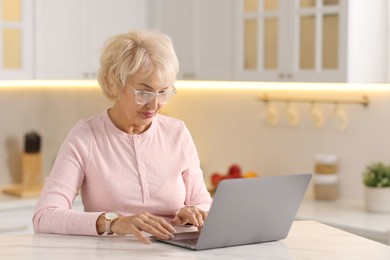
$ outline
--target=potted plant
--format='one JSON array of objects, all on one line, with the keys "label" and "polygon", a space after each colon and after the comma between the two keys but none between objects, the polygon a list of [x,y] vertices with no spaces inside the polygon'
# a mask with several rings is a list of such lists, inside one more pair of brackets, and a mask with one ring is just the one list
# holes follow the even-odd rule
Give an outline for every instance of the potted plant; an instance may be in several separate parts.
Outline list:
[{"label": "potted plant", "polygon": [[387,165],[381,162],[376,162],[367,166],[363,174],[363,181],[366,187],[365,192],[365,204],[366,210],[373,212],[386,213],[390,213],[390,165]]}]

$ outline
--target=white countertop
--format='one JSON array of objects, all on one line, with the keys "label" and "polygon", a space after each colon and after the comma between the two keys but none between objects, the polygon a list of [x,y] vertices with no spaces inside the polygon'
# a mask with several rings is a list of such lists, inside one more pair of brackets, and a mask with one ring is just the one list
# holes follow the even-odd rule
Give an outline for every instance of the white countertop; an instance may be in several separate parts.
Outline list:
[{"label": "white countertop", "polygon": [[[3,211],[7,211],[16,209],[29,208],[34,208],[38,198],[20,198],[10,195],[5,194],[0,192],[0,212]],[[77,196],[74,201],[74,205],[78,206],[82,204],[80,196]]]},{"label": "white countertop", "polygon": [[[349,232],[390,245],[390,214],[382,214],[372,213],[365,211],[363,201],[355,201],[338,199],[333,201],[322,201],[306,198],[301,205],[296,218],[298,220],[314,220],[343,230]],[[16,230],[19,234],[32,232],[32,223],[31,225],[32,211],[36,202],[36,198],[26,199],[21,199],[0,193],[0,218],[6,218],[10,221],[0,224],[0,235],[8,235]],[[82,205],[80,197],[77,197],[74,204],[75,210],[82,210]]]},{"label": "white countertop", "polygon": [[274,242],[256,244],[200,251],[194,251],[154,241],[151,245],[144,245],[130,236],[121,237],[117,236],[104,236],[100,237],[45,234],[12,235],[0,237],[0,259],[49,259],[82,259],[158,259],[162,258],[173,259],[292,259],[384,259],[390,259],[390,247],[314,221],[295,221],[287,239]]},{"label": "white countertop", "polygon": [[315,220],[320,222],[352,233],[370,238],[390,245],[390,214],[376,213],[369,212],[365,210],[363,201],[341,200],[343,199],[325,201],[310,199],[305,199],[302,203],[297,214],[297,219],[308,220]]},{"label": "white countertop", "polygon": [[5,194],[1,192],[0,193],[0,211],[3,211],[15,209],[19,209],[25,207],[34,207],[36,203],[37,199],[38,198],[27,198],[29,199],[23,198],[23,199],[13,196]]},{"label": "white countertop", "polygon": [[[32,220],[33,212],[35,205],[37,201],[37,198],[20,198],[6,194],[0,193],[0,219],[2,220],[0,223],[0,236],[7,236],[11,234],[27,234],[33,232]],[[73,205],[74,209],[82,211],[83,209],[81,198],[77,197]]]}]

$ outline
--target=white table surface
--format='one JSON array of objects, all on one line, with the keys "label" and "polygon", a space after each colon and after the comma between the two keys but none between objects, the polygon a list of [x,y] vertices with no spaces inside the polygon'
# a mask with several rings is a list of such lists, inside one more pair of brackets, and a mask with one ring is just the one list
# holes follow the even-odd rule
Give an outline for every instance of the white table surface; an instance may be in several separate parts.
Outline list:
[{"label": "white table surface", "polygon": [[103,236],[99,237],[44,234],[13,235],[0,237],[0,259],[100,259],[159,259],[163,258],[170,259],[276,259],[368,259],[390,259],[390,247],[386,245],[313,221],[295,221],[286,239],[274,242],[256,244],[232,247],[199,251],[194,251],[154,241],[151,245],[145,245],[137,241],[131,236],[120,237],[116,236]]},{"label": "white table surface", "polygon": [[324,200],[305,199],[302,203],[297,214],[296,218],[302,220],[315,220],[328,225],[339,228],[352,233],[370,238],[390,245],[390,214],[378,213],[369,212],[365,210],[363,201],[356,201],[339,199],[326,201]]}]

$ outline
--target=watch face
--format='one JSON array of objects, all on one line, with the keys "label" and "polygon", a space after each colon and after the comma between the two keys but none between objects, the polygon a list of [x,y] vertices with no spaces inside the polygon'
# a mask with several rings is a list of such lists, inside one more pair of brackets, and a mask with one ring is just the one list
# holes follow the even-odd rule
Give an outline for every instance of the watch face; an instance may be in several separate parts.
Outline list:
[{"label": "watch face", "polygon": [[114,212],[109,212],[105,214],[105,218],[108,220],[114,220],[118,218],[119,217],[118,213]]}]

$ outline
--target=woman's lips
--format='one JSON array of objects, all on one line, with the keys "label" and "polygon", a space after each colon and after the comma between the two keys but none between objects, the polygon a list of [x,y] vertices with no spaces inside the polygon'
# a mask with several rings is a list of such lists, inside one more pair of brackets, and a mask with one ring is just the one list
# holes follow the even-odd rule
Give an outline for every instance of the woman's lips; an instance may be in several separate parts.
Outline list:
[{"label": "woman's lips", "polygon": [[141,112],[141,113],[144,117],[145,118],[152,118],[153,117],[155,113],[153,112]]}]

